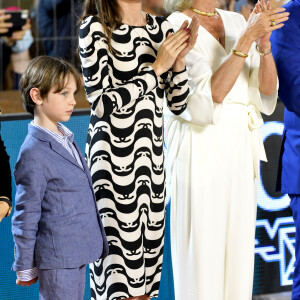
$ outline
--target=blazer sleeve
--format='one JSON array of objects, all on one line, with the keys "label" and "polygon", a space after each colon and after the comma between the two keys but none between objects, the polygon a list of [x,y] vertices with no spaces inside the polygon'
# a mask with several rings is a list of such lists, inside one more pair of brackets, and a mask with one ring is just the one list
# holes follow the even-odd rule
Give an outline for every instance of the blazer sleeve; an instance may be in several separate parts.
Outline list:
[{"label": "blazer sleeve", "polygon": [[123,107],[129,103],[135,101],[155,88],[158,84],[158,79],[152,67],[150,66],[143,68],[137,75],[130,78],[117,86],[113,85],[109,74],[110,62],[111,58],[108,54],[106,38],[102,26],[95,17],[90,16],[83,21],[80,28],[79,39],[79,48],[82,70],[87,98],[99,118],[110,115]]},{"label": "blazer sleeve", "polygon": [[15,271],[27,270],[35,267],[34,253],[38,228],[38,224],[41,217],[41,204],[46,190],[47,182],[43,165],[42,160],[38,154],[34,153],[31,151],[25,151],[20,153],[18,162],[17,162],[14,173],[16,184],[15,208],[12,220],[12,232],[15,244],[15,260],[12,269]]},{"label": "blazer sleeve", "polygon": [[[280,85],[279,90],[279,97],[289,111],[296,113],[300,118],[300,55],[299,57],[300,49],[300,22],[296,23],[296,19],[290,18],[281,29],[274,31],[271,36],[272,47],[272,51],[276,63]],[[295,17],[300,18],[300,14]],[[295,12],[294,15],[297,15]]]},{"label": "blazer sleeve", "polygon": [[[184,112],[187,106],[187,101],[189,93],[188,75],[185,67],[185,69],[179,72],[176,72],[171,69],[167,72],[161,75],[161,77],[165,77],[164,80],[165,85],[166,101],[167,106],[170,111],[175,115],[179,115]],[[164,20],[162,25],[164,34],[164,40],[168,37],[169,33],[174,33],[173,26],[168,20]],[[181,29],[178,26],[177,30]]]},{"label": "blazer sleeve", "polygon": [[11,175],[11,170],[9,162],[9,156],[7,153],[6,148],[0,134],[0,167],[1,173],[0,194],[0,200],[1,202],[1,197],[8,197],[6,198],[12,199]]}]

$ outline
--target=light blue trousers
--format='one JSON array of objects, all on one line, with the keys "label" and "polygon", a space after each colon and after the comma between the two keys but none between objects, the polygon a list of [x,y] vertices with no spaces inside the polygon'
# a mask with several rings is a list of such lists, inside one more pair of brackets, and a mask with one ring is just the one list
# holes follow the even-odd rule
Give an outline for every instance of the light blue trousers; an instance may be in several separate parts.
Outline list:
[{"label": "light blue trousers", "polygon": [[39,290],[39,300],[83,300],[85,287],[85,282],[86,264],[78,268],[66,269],[54,269],[52,270],[48,269],[43,270],[38,268]]}]

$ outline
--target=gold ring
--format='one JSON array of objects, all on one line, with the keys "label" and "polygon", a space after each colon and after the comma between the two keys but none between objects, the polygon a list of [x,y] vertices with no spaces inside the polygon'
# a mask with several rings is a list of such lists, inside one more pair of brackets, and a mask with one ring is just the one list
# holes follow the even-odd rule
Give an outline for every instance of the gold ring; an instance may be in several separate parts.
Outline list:
[{"label": "gold ring", "polygon": [[270,20],[271,24],[271,27],[273,27],[277,25],[275,20]]}]

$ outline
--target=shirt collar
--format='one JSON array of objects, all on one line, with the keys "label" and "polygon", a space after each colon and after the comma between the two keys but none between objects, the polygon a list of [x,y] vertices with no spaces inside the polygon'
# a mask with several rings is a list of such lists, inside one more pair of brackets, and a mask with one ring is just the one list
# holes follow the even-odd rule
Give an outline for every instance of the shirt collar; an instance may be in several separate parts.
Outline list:
[{"label": "shirt collar", "polygon": [[61,135],[55,132],[44,127],[38,125],[32,121],[31,124],[36,127],[40,129],[54,137],[57,141],[62,142],[62,141],[68,139],[72,144],[74,140],[74,135],[67,127],[62,124],[58,122],[57,125],[57,129],[63,134]]},{"label": "shirt collar", "polygon": [[57,126],[58,130],[62,133],[64,137],[68,138],[69,141],[73,142],[74,138],[74,135],[67,127],[60,123],[58,123]]}]

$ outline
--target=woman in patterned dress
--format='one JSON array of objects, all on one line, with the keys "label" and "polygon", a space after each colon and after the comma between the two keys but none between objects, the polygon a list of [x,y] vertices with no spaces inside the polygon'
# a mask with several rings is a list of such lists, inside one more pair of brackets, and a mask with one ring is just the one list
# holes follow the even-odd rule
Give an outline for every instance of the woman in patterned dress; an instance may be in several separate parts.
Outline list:
[{"label": "woman in patterned dress", "polygon": [[142,12],[142,0],[87,0],[79,33],[79,48],[87,98],[91,105],[91,114],[86,151],[87,161],[91,171],[98,207],[106,232],[110,249],[109,256],[90,265],[91,273],[91,299],[111,300],[116,299],[147,299],[158,296],[163,254],[165,215],[165,174],[164,170],[162,112],[165,93],[169,109],[176,115],[182,114],[187,105],[186,98],[189,92],[187,76],[185,69],[185,56],[194,46],[199,24],[194,19],[187,30],[188,21],[184,23],[178,32],[173,35],[170,23],[161,17],[156,17]]}]

